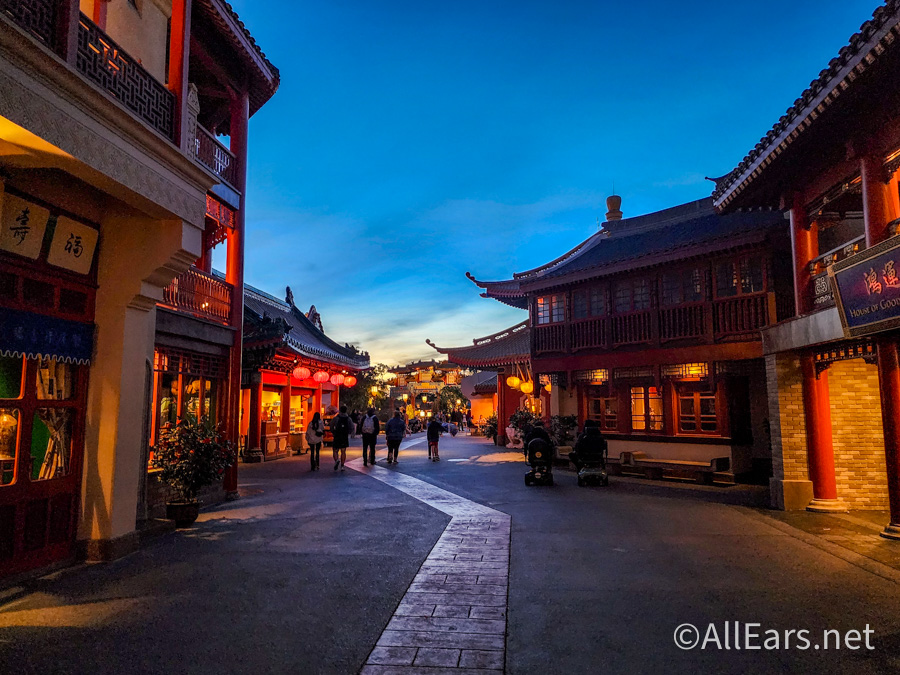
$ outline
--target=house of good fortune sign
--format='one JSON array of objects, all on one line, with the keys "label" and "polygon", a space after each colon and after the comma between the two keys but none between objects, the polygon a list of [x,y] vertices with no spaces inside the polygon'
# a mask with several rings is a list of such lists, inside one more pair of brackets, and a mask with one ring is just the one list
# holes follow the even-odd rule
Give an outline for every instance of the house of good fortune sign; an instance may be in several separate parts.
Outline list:
[{"label": "house of good fortune sign", "polygon": [[846,337],[858,337],[900,327],[900,237],[894,237],[835,264],[829,270],[833,291]]}]

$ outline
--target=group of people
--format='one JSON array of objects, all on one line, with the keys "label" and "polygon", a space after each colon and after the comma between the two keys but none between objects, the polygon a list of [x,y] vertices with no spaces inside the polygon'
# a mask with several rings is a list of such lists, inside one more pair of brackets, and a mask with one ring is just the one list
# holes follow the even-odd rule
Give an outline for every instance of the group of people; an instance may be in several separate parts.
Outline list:
[{"label": "group of people", "polygon": [[[341,406],[339,413],[330,420],[330,430],[333,436],[333,449],[334,471],[344,470],[350,438],[358,434],[362,436],[364,466],[375,465],[375,450],[378,436],[381,430],[381,424],[373,408],[369,408],[365,415],[354,421],[348,413],[346,406]],[[319,470],[320,453],[326,430],[325,421],[316,411],[307,428],[306,439],[310,453],[311,471]],[[398,410],[385,426],[385,432],[388,452],[387,463],[398,463],[399,447],[407,431],[407,424]]]},{"label": "group of people", "polygon": [[[586,420],[582,432],[578,437],[572,452],[567,455],[577,471],[581,470],[585,464],[584,458],[604,455],[607,446],[607,442],[600,429],[599,423],[595,420]],[[555,445],[544,425],[543,420],[538,419],[524,428],[524,451],[527,457],[528,447],[532,440],[539,439],[544,440],[551,448]]]}]

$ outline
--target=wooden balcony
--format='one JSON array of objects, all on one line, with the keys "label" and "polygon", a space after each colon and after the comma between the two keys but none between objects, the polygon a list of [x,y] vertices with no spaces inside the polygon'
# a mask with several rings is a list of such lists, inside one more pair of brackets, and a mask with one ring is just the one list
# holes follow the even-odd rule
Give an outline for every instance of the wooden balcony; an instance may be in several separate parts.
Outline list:
[{"label": "wooden balcony", "polygon": [[219,323],[230,325],[233,286],[193,267],[175,278],[164,290],[163,305],[168,307]]},{"label": "wooden balcony", "polygon": [[236,184],[237,165],[235,156],[210,132],[201,125],[197,123],[197,132],[194,147],[195,156],[198,161],[226,182],[233,188]]},{"label": "wooden balcony", "polygon": [[709,344],[739,340],[757,340],[761,329],[775,323],[775,294],[770,292],[736,296],[718,300],[603,317],[593,317],[570,322],[532,327],[532,347],[535,354],[551,353],[571,353],[587,349],[607,350],[643,346],[658,348],[677,341],[689,344]]},{"label": "wooden balcony", "polygon": [[0,0],[0,11],[10,18],[18,25],[48,47],[53,48],[56,28],[57,0]]}]

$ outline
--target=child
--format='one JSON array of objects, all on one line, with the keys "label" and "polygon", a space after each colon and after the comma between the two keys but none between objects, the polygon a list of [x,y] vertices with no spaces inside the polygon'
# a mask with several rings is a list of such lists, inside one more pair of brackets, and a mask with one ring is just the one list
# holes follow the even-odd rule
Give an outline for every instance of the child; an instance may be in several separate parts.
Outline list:
[{"label": "child", "polygon": [[429,454],[432,461],[439,461],[438,444],[442,433],[444,429],[441,423],[435,418],[432,419],[427,428],[427,437],[429,448]]}]

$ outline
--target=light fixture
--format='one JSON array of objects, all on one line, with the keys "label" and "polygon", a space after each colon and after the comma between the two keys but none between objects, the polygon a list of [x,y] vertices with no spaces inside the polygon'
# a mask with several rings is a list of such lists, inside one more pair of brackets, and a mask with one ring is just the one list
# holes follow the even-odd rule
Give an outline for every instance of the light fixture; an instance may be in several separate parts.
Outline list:
[{"label": "light fixture", "polygon": [[552,385],[551,383],[547,383],[544,387],[545,391],[547,391],[549,394],[552,390]]},{"label": "light fixture", "polygon": [[511,388],[515,389],[519,387],[521,383],[521,379],[516,376],[511,376],[506,379],[506,384]]},{"label": "light fixture", "polygon": [[357,379],[354,375],[349,375],[344,378],[344,386],[349,387],[353,387],[357,383]]},{"label": "light fixture", "polygon": [[313,376],[314,381],[321,383],[327,382],[329,380],[329,376],[327,372],[323,371],[317,371]]},{"label": "light fixture", "polygon": [[293,370],[293,376],[300,380],[304,380],[310,378],[310,371],[307,367],[299,366]]},{"label": "light fixture", "polygon": [[530,380],[525,382],[521,383],[520,390],[525,394],[531,394],[534,390],[534,385]]},{"label": "light fixture", "polygon": [[410,396],[406,393],[405,392],[402,396],[402,400],[405,402],[408,401],[409,397]]},{"label": "light fixture", "polygon": [[330,381],[333,385],[337,386],[341,385],[344,381],[344,375],[340,374],[341,373],[337,373],[331,376]]}]

